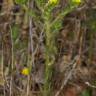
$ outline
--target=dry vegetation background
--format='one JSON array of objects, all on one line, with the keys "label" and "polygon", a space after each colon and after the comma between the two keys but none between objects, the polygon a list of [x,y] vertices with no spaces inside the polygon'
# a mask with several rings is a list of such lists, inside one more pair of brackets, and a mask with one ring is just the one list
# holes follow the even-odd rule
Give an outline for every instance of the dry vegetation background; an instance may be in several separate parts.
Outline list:
[{"label": "dry vegetation background", "polygon": [[[45,48],[44,46],[45,42],[44,33],[39,31],[41,26],[43,26],[39,24],[39,25],[32,21],[32,26],[31,24],[32,29],[30,28],[30,24],[31,18],[27,19],[26,12],[19,5],[15,4],[14,0],[0,0],[0,96],[41,96],[40,94],[42,85],[43,87],[44,81],[44,71],[45,65],[44,67],[45,59],[44,52]],[[96,0],[86,0],[79,6],[73,11],[66,15],[62,23],[62,27],[56,39],[57,52],[53,69],[53,73],[51,81],[52,81],[53,92],[51,96],[57,96],[57,94],[60,93],[58,96],[96,96]],[[66,6],[67,6],[68,0],[61,0],[60,3],[60,7],[54,10],[53,15],[56,16],[56,13]],[[31,70],[30,76],[25,76],[21,74],[21,70],[25,67],[29,66],[33,67],[32,68],[32,72]],[[34,5],[34,8],[38,10],[38,6]],[[30,4],[32,3],[31,0],[30,0]],[[30,34],[30,30],[32,31]]]}]

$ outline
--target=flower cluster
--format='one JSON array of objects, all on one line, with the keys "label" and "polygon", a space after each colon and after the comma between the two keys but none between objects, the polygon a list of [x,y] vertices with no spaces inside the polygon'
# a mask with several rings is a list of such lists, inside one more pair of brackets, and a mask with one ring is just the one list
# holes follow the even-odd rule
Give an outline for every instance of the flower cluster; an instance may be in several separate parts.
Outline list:
[{"label": "flower cluster", "polygon": [[79,4],[83,1],[81,0],[72,0],[72,2],[76,4]]},{"label": "flower cluster", "polygon": [[51,4],[57,4],[58,2],[58,0],[49,0],[48,3]]},{"label": "flower cluster", "polygon": [[26,67],[22,69],[21,74],[26,76],[30,74],[28,73],[30,73],[28,67],[27,69]]}]

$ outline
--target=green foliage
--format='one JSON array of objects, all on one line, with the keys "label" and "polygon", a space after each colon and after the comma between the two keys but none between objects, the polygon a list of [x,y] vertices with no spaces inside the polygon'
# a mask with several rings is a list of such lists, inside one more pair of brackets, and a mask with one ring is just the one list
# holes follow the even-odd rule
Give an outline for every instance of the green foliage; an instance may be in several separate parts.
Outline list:
[{"label": "green foliage", "polygon": [[18,25],[13,25],[12,28],[12,38],[14,42],[15,42],[18,37],[19,33],[19,29]]},{"label": "green foliage", "polygon": [[[96,16],[96,9],[91,9],[89,10],[88,10],[87,14],[88,18],[86,22],[87,27],[89,31],[88,32],[87,34],[89,42],[88,41],[89,45],[89,51],[88,52],[90,60],[91,61],[92,58],[94,53],[94,45],[95,41],[94,43],[95,37],[94,38],[96,31],[96,20],[95,22]],[[90,63],[91,63],[92,62],[90,62]]]},{"label": "green foliage", "polygon": [[92,30],[90,31],[96,31],[96,20],[95,22],[96,18],[96,9],[91,9],[93,10],[89,10],[88,14],[87,14],[89,18],[88,18],[87,23],[88,27]]},{"label": "green foliage", "polygon": [[63,21],[59,20],[55,22],[51,27],[52,32],[54,32],[54,35],[58,35],[55,33],[59,33],[58,32],[62,27],[62,22]]},{"label": "green foliage", "polygon": [[83,91],[80,96],[93,96],[91,94],[91,90],[89,89],[87,89]]},{"label": "green foliage", "polygon": [[22,5],[27,3],[29,1],[27,0],[15,0],[16,3]]},{"label": "green foliage", "polygon": [[34,18],[36,17],[36,12],[33,10],[29,10],[27,13],[28,15]]},{"label": "green foliage", "polygon": [[[36,0],[35,2],[37,7],[38,7],[37,11],[36,9],[31,10],[30,12],[30,9],[28,14],[33,18],[33,19],[36,25],[42,26],[40,27],[42,28],[38,31],[42,32],[43,31],[45,35],[45,51],[46,49],[45,54],[45,67],[46,65],[45,72],[45,80],[44,89],[43,89],[44,91],[43,96],[50,96],[51,92],[51,87],[52,89],[51,82],[52,81],[50,81],[52,77],[52,67],[54,63],[56,54],[57,53],[56,42],[56,36],[58,35],[59,31],[62,27],[62,21],[66,15],[74,10],[78,5],[79,4],[74,4],[74,5],[70,2],[69,6],[68,6],[60,11],[56,17],[53,16],[53,12],[54,8],[58,7],[59,5],[59,0],[58,3],[52,3],[53,1],[51,3],[51,0],[50,1],[42,0]],[[38,12],[39,14],[39,19],[38,16]],[[31,12],[32,11],[34,12]]]},{"label": "green foliage", "polygon": [[46,5],[46,0],[37,0],[35,1],[39,8],[41,7],[44,8],[45,3]]}]

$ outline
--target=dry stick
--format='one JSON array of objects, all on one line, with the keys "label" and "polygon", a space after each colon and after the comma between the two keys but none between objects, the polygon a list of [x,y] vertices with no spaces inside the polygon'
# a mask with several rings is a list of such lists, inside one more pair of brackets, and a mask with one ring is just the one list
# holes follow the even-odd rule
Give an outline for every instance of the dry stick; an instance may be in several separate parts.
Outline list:
[{"label": "dry stick", "polygon": [[[55,94],[55,96],[59,96],[60,93],[63,89],[65,85],[65,86],[72,75],[72,74],[77,64],[77,61],[78,61],[79,57],[77,56],[74,58],[74,60],[72,61],[72,64],[73,66],[72,66],[72,69],[69,72],[67,76],[66,79],[64,78],[62,84],[58,92]],[[65,79],[65,80],[64,79]]]},{"label": "dry stick", "polygon": [[[35,66],[34,61],[34,57],[33,50],[34,52],[33,41],[33,28],[32,30],[33,26],[32,21],[33,23],[32,19],[33,18],[29,16],[29,28],[30,40],[30,45],[32,53],[31,56],[32,54],[32,62],[34,68]],[[30,5],[29,3],[29,8],[31,8],[32,9],[34,5],[33,3],[35,2],[31,1]]]},{"label": "dry stick", "polygon": [[[31,62],[27,62],[30,63],[29,66],[31,68],[31,64],[33,65],[33,67],[35,67],[35,64],[34,64],[34,54],[33,53],[34,50],[33,50],[33,33],[32,32],[34,31],[32,29],[33,28],[33,25],[32,25],[32,17],[29,16],[29,35],[30,35],[30,47],[31,47],[31,51],[32,53],[31,56],[32,58],[31,58]],[[28,75],[27,96],[29,96],[30,93],[30,75]],[[28,1],[29,4],[28,4],[29,6],[28,6],[28,10],[29,8],[33,8],[33,1],[31,1],[31,6],[30,6],[30,1]],[[29,56],[28,56],[29,57]],[[29,59],[29,58],[28,59]],[[29,61],[29,60],[28,60]]]},{"label": "dry stick", "polygon": [[92,88],[95,88],[96,90],[96,86],[89,83],[90,82],[85,82],[86,85]]},{"label": "dry stick", "polygon": [[12,96],[12,83],[13,79],[12,75],[13,67],[14,58],[13,49],[13,43],[12,34],[12,30],[11,26],[9,26],[10,28],[11,41],[12,46],[11,51],[12,55],[12,59],[11,70],[11,74],[10,87],[10,96]]},{"label": "dry stick", "polygon": [[5,92],[5,85],[4,72],[4,59],[3,46],[3,42],[2,45],[2,62],[1,60],[2,64],[1,62],[2,66],[1,65],[2,69],[2,74],[4,82],[4,90],[3,93],[4,91],[4,96],[6,95]]}]

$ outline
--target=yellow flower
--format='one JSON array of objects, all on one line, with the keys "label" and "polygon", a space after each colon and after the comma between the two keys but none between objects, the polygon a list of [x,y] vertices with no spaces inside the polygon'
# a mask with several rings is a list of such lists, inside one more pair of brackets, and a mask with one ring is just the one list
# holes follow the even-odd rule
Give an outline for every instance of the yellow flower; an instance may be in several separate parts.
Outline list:
[{"label": "yellow flower", "polygon": [[83,1],[81,0],[72,0],[72,2],[76,4],[79,4]]},{"label": "yellow flower", "polygon": [[30,74],[28,67],[27,69],[26,67],[22,69],[21,74],[23,75],[27,75],[25,76],[29,75],[29,72]]},{"label": "yellow flower", "polygon": [[51,4],[57,4],[58,2],[58,0],[49,0],[48,3]]}]

